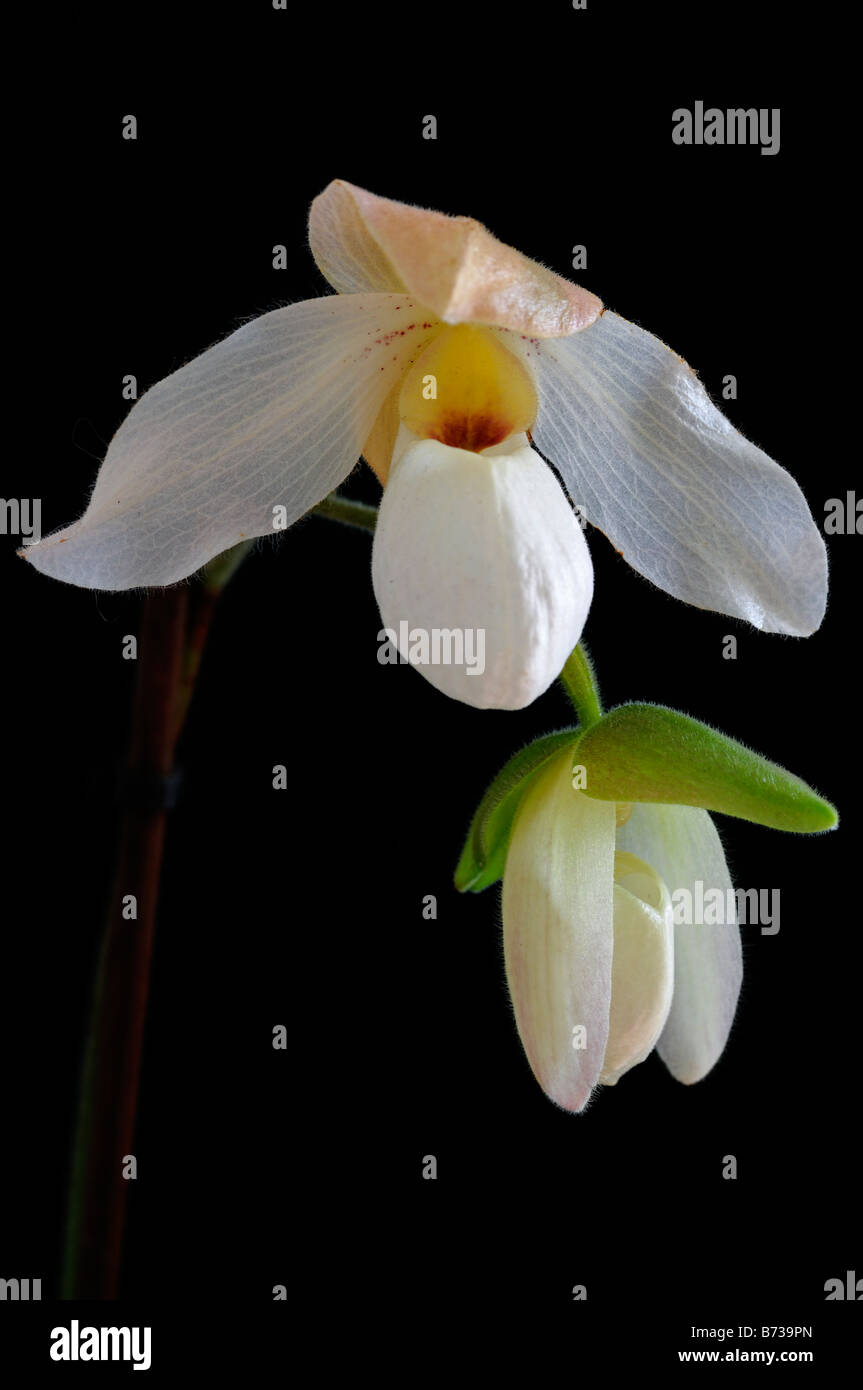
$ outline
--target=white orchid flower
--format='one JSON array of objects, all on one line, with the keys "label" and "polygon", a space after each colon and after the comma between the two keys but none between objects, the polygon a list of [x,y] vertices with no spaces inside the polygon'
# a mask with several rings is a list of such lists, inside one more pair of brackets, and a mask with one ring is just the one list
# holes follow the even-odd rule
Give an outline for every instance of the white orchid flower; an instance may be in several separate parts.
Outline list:
[{"label": "white orchid flower", "polygon": [[519,806],[503,876],[503,921],[506,970],[519,1033],[534,1075],[548,1096],[568,1111],[582,1111],[597,1084],[611,1085],[656,1049],[673,1075],[684,1084],[700,1081],[720,1058],[732,1025],[742,981],[742,952],[736,917],[721,925],[674,924],[672,902],[675,893],[720,890],[725,903],[733,887],[718,834],[708,811],[692,806],[634,805],[627,821],[618,828],[615,803],[591,799],[572,785],[571,755],[553,758]]},{"label": "white orchid flower", "polygon": [[373,552],[373,583],[387,629],[484,632],[484,670],[443,663],[422,668],[434,686],[479,707],[522,708],[548,687],[579,638],[592,595],[592,567],[581,527],[545,456],[554,464],[572,501],[641,574],[683,601],[745,619],[764,630],[806,636],[819,626],[826,602],[826,551],[801,492],[791,477],[725,420],[687,365],[655,337],[603,308],[596,297],[500,243],[474,220],[405,206],[336,180],[311,205],[311,253],[338,294],[297,303],[256,318],[146,392],[111,441],[83,518],[24,551],[35,568],[65,581],[93,588],[118,589],[176,583],[237,542],[289,526],[338,487],[363,453],[385,487]]},{"label": "white orchid flower", "polygon": [[502,879],[503,956],[518,1030],[533,1072],[548,1096],[570,1112],[584,1109],[596,1085],[611,1085],[656,1049],[675,1078],[690,1085],[708,1075],[723,1051],[734,1019],[742,978],[739,906],[711,811],[796,834],[819,834],[837,827],[838,811],[800,778],[711,727],[668,707],[632,702],[603,713],[589,657],[579,648],[561,675],[582,723],[541,737],[514,754],[490,783],[476,810],[454,875],[457,890],[479,893]]}]

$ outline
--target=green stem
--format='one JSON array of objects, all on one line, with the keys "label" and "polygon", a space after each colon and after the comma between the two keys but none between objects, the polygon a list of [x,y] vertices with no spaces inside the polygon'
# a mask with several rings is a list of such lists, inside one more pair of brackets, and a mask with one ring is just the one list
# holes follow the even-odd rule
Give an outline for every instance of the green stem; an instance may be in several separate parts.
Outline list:
[{"label": "green stem", "polygon": [[332,493],[312,509],[312,513],[322,517],[371,532],[375,530],[378,512],[376,507],[346,498],[336,493]]},{"label": "green stem", "polygon": [[579,643],[570,655],[560,674],[560,679],[577,714],[580,723],[585,729],[598,722],[603,713],[601,700],[592,663],[584,643]]}]

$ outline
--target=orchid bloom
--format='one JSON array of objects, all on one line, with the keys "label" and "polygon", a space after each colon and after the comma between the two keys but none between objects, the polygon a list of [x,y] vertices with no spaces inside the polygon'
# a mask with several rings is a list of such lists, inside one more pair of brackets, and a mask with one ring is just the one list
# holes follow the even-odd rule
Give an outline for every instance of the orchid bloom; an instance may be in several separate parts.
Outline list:
[{"label": "orchid bloom", "polygon": [[718,834],[708,811],[696,807],[643,805],[619,813],[614,803],[592,799],[572,786],[571,757],[556,757],[527,794],[517,816],[503,876],[503,921],[506,970],[519,1034],[532,1069],[544,1092],[567,1111],[582,1111],[597,1084],[611,1085],[656,1048],[674,1077],[687,1084],[703,1079],[721,1055],[732,1025],[742,980],[742,953],[737,919],[717,925],[674,924],[672,898],[700,881],[704,895],[719,889],[724,903],[733,887]]},{"label": "orchid bloom", "polygon": [[826,551],[802,494],[790,475],[730,426],[687,365],[655,337],[603,308],[598,298],[501,243],[475,221],[400,204],[336,180],[312,203],[309,232],[312,254],[337,294],[290,305],[256,318],[153,387],[136,403],[110,444],[83,517],[23,552],[39,571],[81,586],[110,589],[173,584],[236,543],[289,526],[338,487],[363,453],[384,487],[373,551],[372,579],[384,623],[391,632],[484,631],[484,670],[443,663],[422,668],[434,686],[474,706],[521,708],[547,689],[579,638],[592,596],[593,569],[580,523],[545,457],[552,462],[579,513],[603,531],[636,570],[680,600],[748,620],[768,631],[806,636],[819,626],[826,602]]},{"label": "orchid bloom", "polygon": [[487,788],[474,816],[454,878],[459,891],[481,892],[502,879],[503,956],[519,1034],[534,1074],[548,1096],[568,1111],[582,1111],[597,1085],[612,1085],[656,1049],[675,1078],[690,1085],[706,1076],[722,1054],[734,1019],[742,978],[739,905],[711,813],[716,811],[787,832],[816,835],[838,825],[837,810],[801,779],[709,726],[664,706],[630,703],[602,713],[589,660],[581,648],[569,660],[561,677],[582,718],[581,725],[541,737],[514,755]]}]

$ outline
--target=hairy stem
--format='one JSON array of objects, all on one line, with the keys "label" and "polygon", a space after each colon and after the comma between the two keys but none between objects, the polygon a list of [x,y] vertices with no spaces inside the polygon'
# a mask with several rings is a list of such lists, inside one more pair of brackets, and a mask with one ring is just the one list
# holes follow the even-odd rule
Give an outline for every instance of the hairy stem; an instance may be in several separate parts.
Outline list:
[{"label": "hairy stem", "polygon": [[343,497],[336,493],[332,493],[312,509],[313,514],[369,531],[375,531],[378,509],[370,505]]},{"label": "hairy stem", "polygon": [[596,723],[602,717],[602,705],[593,666],[587,650],[583,644],[579,643],[570,655],[561,672],[560,679],[583,727],[587,728]]}]

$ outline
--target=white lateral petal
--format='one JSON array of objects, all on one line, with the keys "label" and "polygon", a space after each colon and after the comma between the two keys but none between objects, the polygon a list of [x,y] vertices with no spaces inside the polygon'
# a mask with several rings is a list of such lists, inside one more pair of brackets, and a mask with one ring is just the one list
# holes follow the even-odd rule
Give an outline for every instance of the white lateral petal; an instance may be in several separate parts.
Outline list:
[{"label": "white lateral petal", "polygon": [[609,1034],[600,1080],[600,1084],[615,1084],[623,1074],[644,1060],[654,1048],[668,1018],[674,986],[674,932],[671,901],[667,887],[651,866],[631,853],[619,852],[615,855],[614,876],[614,940]]},{"label": "white lateral petal", "polygon": [[825,610],[827,586],[826,548],[803,495],[790,475],[738,432],[716,408],[690,368],[657,338],[608,311],[581,334],[532,345],[541,400],[533,440],[560,472],[572,498],[637,571],[674,596],[697,606],[740,617],[767,631],[807,636],[819,626]]},{"label": "white lateral petal", "polygon": [[[482,455],[427,439],[411,443],[395,461],[381,502],[373,548],[373,583],[383,622],[396,636],[400,650],[442,692],[479,708],[521,709],[546,690],[559,673],[581,633],[592,596],[592,566],[583,533],[553,473],[521,435]],[[434,632],[458,633],[468,660],[445,661],[447,647],[439,643],[440,661],[434,662]]]},{"label": "white lateral petal", "polygon": [[386,396],[437,325],[411,313],[407,296],[381,295],[319,298],[259,316],[152,388],[136,404],[112,440],[83,519],[25,550],[26,558],[42,572],[81,586],[109,589],[169,584],[185,577],[241,539],[265,535],[292,523],[336,487],[352,469]]},{"label": "white lateral petal", "polygon": [[[675,1078],[689,1085],[703,1078],[713,1067],[725,1047],[736,1010],[742,979],[742,950],[735,913],[726,925],[684,924],[675,925],[674,958],[675,985],[670,1014],[656,1049]],[[636,804],[628,821],[617,832],[618,849],[628,850],[650,863],[669,888],[673,902],[676,891],[686,889],[694,906],[701,900],[697,884],[701,882],[703,895],[718,889],[727,907],[732,884],[719,837],[710,814],[700,808]]]},{"label": "white lateral petal", "polygon": [[591,800],[571,786],[571,754],[565,753],[550,764],[525,796],[517,814],[503,877],[502,907],[506,971],[519,1034],[533,1072],[548,1097],[569,1111],[581,1111],[599,1077],[607,1044],[611,990],[615,805]]},{"label": "white lateral petal", "polygon": [[370,289],[406,289],[448,324],[471,323],[508,329],[534,337],[550,337],[577,332],[595,320],[602,307],[598,298],[497,240],[475,219],[451,216],[384,198],[341,180],[335,180],[312,202],[308,235],[313,256],[328,281],[343,294]]}]

